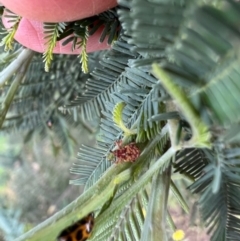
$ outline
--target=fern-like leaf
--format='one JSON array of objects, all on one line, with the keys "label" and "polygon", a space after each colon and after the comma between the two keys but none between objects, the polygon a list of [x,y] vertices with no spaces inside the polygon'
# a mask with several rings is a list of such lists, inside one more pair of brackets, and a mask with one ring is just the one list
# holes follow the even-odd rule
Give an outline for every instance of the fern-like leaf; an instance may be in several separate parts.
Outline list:
[{"label": "fern-like leaf", "polygon": [[7,35],[1,40],[0,46],[6,45],[5,46],[5,51],[12,50],[13,48],[14,37],[17,30],[22,17],[19,16],[10,11],[11,10],[5,9],[6,13],[5,12],[4,17],[9,21],[7,22],[11,23],[11,27],[10,28],[5,31],[7,31]]},{"label": "fern-like leaf", "polygon": [[88,33],[88,29],[89,28],[85,27],[83,36],[77,36],[78,38],[81,37],[81,40],[76,43],[76,48],[80,48],[81,46],[81,55],[79,56],[80,58],[80,62],[82,65],[82,69],[83,73],[88,73],[89,69],[88,71],[88,62],[87,47]]},{"label": "fern-like leaf", "polygon": [[[204,221],[209,228],[208,232],[212,234],[212,241],[225,240],[238,240],[239,234],[240,234],[239,229],[240,228],[238,215],[240,211],[240,204],[239,200],[240,186],[239,188],[240,175],[238,166],[240,162],[239,157],[240,149],[238,148],[223,149],[219,143],[215,147],[215,152],[210,159],[211,162],[204,168],[204,174],[193,184],[189,187],[193,192],[197,192],[201,194],[201,197],[199,201]],[[214,205],[209,205],[209,203],[214,203]]]},{"label": "fern-like leaf", "polygon": [[105,101],[111,99],[110,92],[116,89],[117,83],[122,73],[127,65],[128,58],[136,58],[136,54],[132,53],[130,50],[133,45],[126,44],[125,36],[121,36],[119,40],[115,42],[111,50],[104,55],[102,60],[100,63],[101,68],[96,68],[91,74],[91,78],[87,81],[86,86],[86,90],[84,94],[80,94],[69,106],[65,107],[69,109],[74,109],[76,106],[79,107],[81,112],[85,118],[91,119],[95,115],[92,113],[96,113],[96,115],[100,116],[100,109],[105,111]]},{"label": "fern-like leaf", "polygon": [[43,60],[45,63],[45,71],[48,72],[50,68],[51,63],[53,59],[53,50],[56,45],[57,41],[58,38],[61,32],[63,32],[66,27],[66,23],[62,22],[58,23],[44,23],[44,33],[45,35],[44,39],[46,39],[45,46],[46,44],[46,49],[44,53],[43,54]]},{"label": "fern-like leaf", "polygon": [[113,110],[113,120],[116,125],[123,131],[126,136],[128,135],[132,135],[137,133],[136,132],[131,130],[126,127],[122,119],[122,114],[123,110],[126,105],[124,102],[119,102],[119,104],[118,102]]}]

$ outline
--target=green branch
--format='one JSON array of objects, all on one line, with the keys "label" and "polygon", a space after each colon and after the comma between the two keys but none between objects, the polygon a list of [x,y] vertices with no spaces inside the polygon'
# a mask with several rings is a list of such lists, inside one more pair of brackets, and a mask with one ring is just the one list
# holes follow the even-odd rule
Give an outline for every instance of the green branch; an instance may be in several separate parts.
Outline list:
[{"label": "green branch", "polygon": [[208,128],[202,120],[201,120],[199,115],[192,104],[189,100],[185,92],[177,86],[167,73],[156,64],[153,64],[153,72],[154,74],[161,82],[170,95],[175,101],[177,106],[179,106],[186,119],[189,123],[192,129],[192,133],[193,133],[191,140],[188,141],[181,144],[185,147],[191,147],[210,148],[211,144],[210,140],[211,136],[210,131],[209,133]]},{"label": "green branch", "polygon": [[171,165],[163,172],[158,170],[154,176],[152,181],[151,192],[148,205],[146,218],[144,222],[144,226],[142,230],[141,241],[149,240],[154,241],[162,240],[163,241],[167,241],[166,225],[167,215],[167,203],[169,194],[169,190],[171,179]]},{"label": "green branch", "polygon": [[14,55],[18,55],[16,59],[11,62],[5,69],[0,72],[0,87],[2,87],[6,81],[8,81],[13,74],[17,72],[20,67],[22,67],[23,63],[24,63],[29,60],[32,56],[33,51],[23,48],[21,48],[15,52]]},{"label": "green branch", "polygon": [[[144,188],[147,183],[151,180],[155,173],[157,173],[162,166],[175,154],[175,150],[172,148],[170,148],[143,174],[140,178],[133,183],[131,187],[129,187],[127,191],[122,195],[120,197],[113,201],[109,209],[104,212],[99,218],[96,222],[96,225],[100,225],[100,223],[105,223],[106,220],[108,220],[109,216],[116,212],[120,213],[123,209],[134,196],[136,196],[139,191]],[[130,171],[131,177],[133,177],[133,173],[134,171],[132,169],[132,174]],[[93,236],[95,232],[96,231],[94,231]],[[118,178],[117,176],[116,179]]]},{"label": "green branch", "polygon": [[26,56],[28,57],[22,64],[22,65],[17,72],[13,81],[7,93],[3,102],[2,103],[0,115],[0,128],[1,128],[5,119],[7,113],[15,95],[18,88],[25,76],[32,57],[33,57],[34,53],[31,51],[27,51],[27,52]]}]

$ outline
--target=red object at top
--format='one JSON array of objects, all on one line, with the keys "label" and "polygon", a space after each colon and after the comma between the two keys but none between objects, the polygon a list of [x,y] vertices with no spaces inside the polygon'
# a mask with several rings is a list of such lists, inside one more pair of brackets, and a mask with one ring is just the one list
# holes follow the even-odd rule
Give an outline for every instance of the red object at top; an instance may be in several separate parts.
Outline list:
[{"label": "red object at top", "polygon": [[116,6],[118,1],[114,0],[1,0],[1,3],[7,8],[18,15],[34,20],[45,22],[67,22],[85,18],[98,14]]}]

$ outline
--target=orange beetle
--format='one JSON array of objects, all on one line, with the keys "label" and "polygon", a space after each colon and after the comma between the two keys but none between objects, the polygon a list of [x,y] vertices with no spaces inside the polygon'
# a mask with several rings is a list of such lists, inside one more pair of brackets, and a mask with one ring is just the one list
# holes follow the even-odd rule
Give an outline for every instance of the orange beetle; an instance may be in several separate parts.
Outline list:
[{"label": "orange beetle", "polygon": [[94,216],[92,212],[85,217],[72,225],[66,228],[61,232],[57,238],[58,241],[85,241],[90,237],[91,233],[94,223]]}]

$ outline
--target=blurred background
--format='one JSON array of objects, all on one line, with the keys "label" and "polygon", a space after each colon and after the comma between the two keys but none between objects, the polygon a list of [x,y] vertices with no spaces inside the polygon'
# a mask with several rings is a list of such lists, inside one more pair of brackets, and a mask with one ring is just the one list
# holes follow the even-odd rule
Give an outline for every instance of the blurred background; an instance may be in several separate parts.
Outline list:
[{"label": "blurred background", "polygon": [[72,164],[77,161],[76,158],[78,150],[81,144],[94,145],[95,141],[94,135],[84,128],[80,128],[74,131],[74,136],[75,141],[72,147],[74,155],[69,158],[69,154],[64,153],[60,147],[60,142],[56,139],[49,140],[36,135],[30,142],[25,143],[22,135],[18,134],[10,135],[1,135],[0,139],[0,228],[1,240],[9,241],[13,240],[23,233],[40,223],[56,212],[64,207],[81,194],[82,190],[82,186],[69,185],[69,180],[76,178],[69,171]]}]

